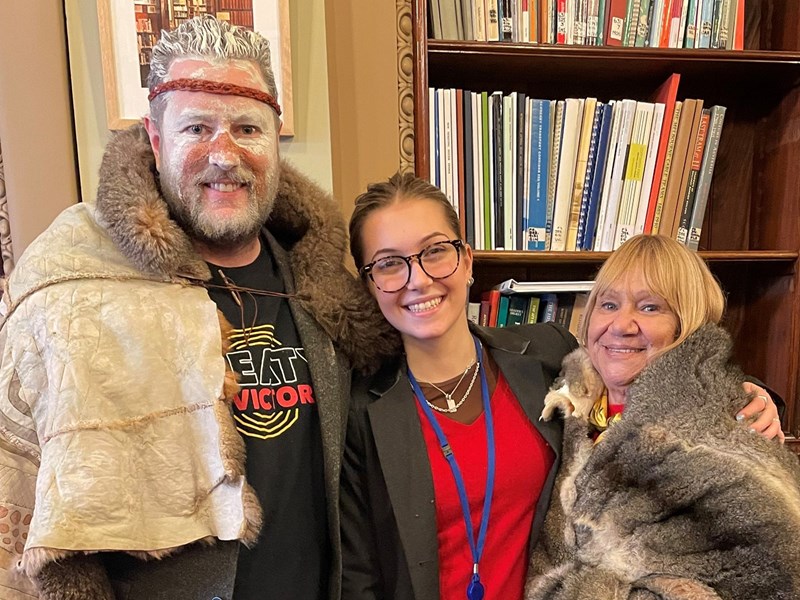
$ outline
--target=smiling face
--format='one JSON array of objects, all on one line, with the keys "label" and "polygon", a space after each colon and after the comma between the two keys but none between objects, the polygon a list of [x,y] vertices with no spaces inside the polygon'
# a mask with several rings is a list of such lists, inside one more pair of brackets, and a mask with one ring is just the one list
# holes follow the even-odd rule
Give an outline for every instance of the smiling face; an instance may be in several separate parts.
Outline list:
[{"label": "smiling face", "polygon": [[636,272],[614,283],[597,296],[597,300],[589,319],[587,334],[587,349],[593,364],[607,386],[611,400],[620,403],[624,401],[624,394],[629,384],[659,352],[675,341],[679,326],[679,321],[664,299],[651,291],[640,272]]},{"label": "smiling face", "polygon": [[[271,211],[278,184],[278,119],[270,107],[251,98],[202,92],[171,91],[159,123],[146,119],[145,123],[155,155],[162,192],[175,218],[193,239],[215,246],[234,245],[254,239]],[[257,66],[248,60],[231,60],[215,63],[199,59],[179,59],[170,66],[168,79],[193,78],[232,84],[268,91]]]},{"label": "smiling face", "polygon": [[[452,275],[443,279],[432,279],[420,267],[417,261],[412,261],[411,277],[406,287],[395,293],[387,293],[380,290],[370,281],[370,290],[375,297],[385,318],[398,330],[406,343],[438,341],[453,335],[462,335],[467,332],[466,307],[469,280],[472,270],[472,251],[467,245],[461,252],[459,266]],[[419,252],[434,243],[459,238],[448,221],[443,208],[435,201],[428,199],[411,199],[398,201],[370,213],[364,221],[362,232],[362,254],[365,262],[369,263],[386,256],[408,256]]]}]

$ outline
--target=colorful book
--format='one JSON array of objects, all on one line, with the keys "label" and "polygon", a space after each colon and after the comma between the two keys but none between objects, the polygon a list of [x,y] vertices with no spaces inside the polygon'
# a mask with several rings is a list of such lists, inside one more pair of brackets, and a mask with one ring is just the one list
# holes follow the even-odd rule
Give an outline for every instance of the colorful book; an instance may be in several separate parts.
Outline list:
[{"label": "colorful book", "polygon": [[710,191],[710,186],[718,151],[726,110],[725,106],[712,106],[708,130],[708,137],[702,163],[698,177],[696,197],[692,212],[689,236],[686,244],[690,249],[697,250],[699,246],[699,242],[705,213]]},{"label": "colorful book", "polygon": [[644,233],[652,233],[656,207],[658,202],[659,186],[663,172],[669,139],[669,135],[676,103],[677,92],[680,80],[680,74],[673,74],[656,90],[651,101],[664,104],[664,112],[655,164],[653,171],[650,194],[644,228]]},{"label": "colorful book", "polygon": [[691,158],[690,168],[687,180],[686,189],[684,193],[683,204],[677,230],[676,239],[683,244],[687,242],[692,212],[695,200],[697,181],[701,167],[707,138],[707,134],[710,117],[710,109],[702,109],[700,121]]},{"label": "colorful book", "polygon": [[592,250],[595,242],[600,201],[604,175],[608,158],[610,142],[610,134],[614,105],[610,103],[603,106],[603,114],[598,136],[595,164],[593,170],[589,202],[585,228],[582,239],[581,250]]},{"label": "colorful book", "polygon": [[531,168],[526,246],[526,250],[545,250],[546,246],[547,212],[547,197],[549,184],[550,138],[551,105],[548,100],[532,99],[531,137],[530,148]]},{"label": "colorful book", "polygon": [[561,147],[558,165],[558,171],[551,246],[551,251],[562,251],[566,250],[567,235],[572,197],[582,117],[582,99],[570,98],[565,101],[564,120],[562,131]]}]

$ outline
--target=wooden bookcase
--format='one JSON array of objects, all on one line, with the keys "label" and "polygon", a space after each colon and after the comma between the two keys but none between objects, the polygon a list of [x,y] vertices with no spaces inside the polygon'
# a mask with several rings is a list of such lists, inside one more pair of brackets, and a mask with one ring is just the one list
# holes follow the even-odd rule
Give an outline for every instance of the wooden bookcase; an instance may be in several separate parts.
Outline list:
[{"label": "wooden bookcase", "polygon": [[[533,97],[556,99],[593,96],[603,100],[629,98],[644,100],[673,72],[682,75],[677,98],[703,98],[707,107],[718,103],[728,107],[700,248],[727,295],[728,306],[724,324],[734,337],[736,359],[746,372],[764,380],[787,400],[787,408],[782,427],[796,436],[800,433],[800,283],[798,274],[800,242],[800,4],[795,0],[746,0],[745,51],[643,49],[428,40],[426,0],[411,0],[414,168],[422,176],[429,174],[428,129],[428,87],[449,87],[483,91],[521,91]],[[558,279],[591,278],[609,254],[588,252],[542,252],[476,251],[474,271],[476,294],[512,276],[518,279]]]}]

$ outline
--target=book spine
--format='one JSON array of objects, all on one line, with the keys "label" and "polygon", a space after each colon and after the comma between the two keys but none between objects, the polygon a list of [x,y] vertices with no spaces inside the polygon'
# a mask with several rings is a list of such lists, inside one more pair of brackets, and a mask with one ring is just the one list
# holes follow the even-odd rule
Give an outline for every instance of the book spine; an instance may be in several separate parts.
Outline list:
[{"label": "book spine", "polygon": [[676,102],[673,115],[664,162],[664,166],[659,184],[659,189],[651,234],[657,234],[660,232],[662,212],[668,184],[672,160],[680,117],[682,110],[682,102]]},{"label": "book spine", "polygon": [[597,153],[597,144],[603,112],[604,103],[598,102],[596,106],[593,119],[586,167],[586,171],[582,188],[575,246],[576,251],[583,248],[589,209],[589,204]]},{"label": "book spine", "polygon": [[687,14],[685,35],[683,47],[689,49],[695,48],[697,12],[699,4],[698,0],[689,0]]},{"label": "book spine", "polygon": [[562,135],[560,157],[558,167],[558,178],[556,188],[556,196],[553,221],[553,229],[551,251],[566,251],[567,232],[573,188],[580,130],[581,116],[581,105],[579,99],[570,98],[565,101],[564,120]]},{"label": "book spine", "polygon": [[532,106],[531,149],[531,172],[529,202],[529,219],[526,237],[526,250],[545,250],[547,211],[546,213],[549,166],[547,147],[549,143],[549,102],[545,100],[533,99]]},{"label": "book spine", "polygon": [[556,43],[562,45],[567,43],[567,0],[557,0],[556,11]]},{"label": "book spine", "polygon": [[564,101],[560,100],[556,102],[555,117],[553,127],[550,162],[550,170],[548,186],[547,207],[546,236],[546,250],[552,250],[553,224],[555,203],[556,187],[559,160],[561,149],[561,141],[563,125],[564,107]]},{"label": "book spine", "polygon": [[486,32],[486,11],[485,0],[475,0],[475,3],[473,12],[475,37],[476,41],[487,41]]},{"label": "book spine", "polygon": [[606,165],[608,158],[608,152],[613,113],[613,105],[607,103],[603,108],[603,114],[598,137],[595,165],[592,177],[589,205],[582,246],[581,250],[592,250],[595,241],[601,193]]},{"label": "book spine", "polygon": [[651,0],[641,0],[639,16],[637,24],[635,34],[634,46],[639,47],[646,47],[649,42],[649,33],[652,16],[653,5]]},{"label": "book spine", "polygon": [[492,171],[491,167],[492,163],[490,135],[491,129],[489,114],[489,100],[487,92],[481,92],[482,129],[483,163],[483,229],[484,233],[483,246],[484,249],[492,249],[492,220],[491,215],[492,195]]},{"label": "book spine", "polygon": [[614,153],[619,136],[622,108],[622,101],[610,101],[613,106],[612,121],[608,146],[608,152],[603,177],[595,236],[595,240],[592,249],[595,251],[600,251],[602,247],[602,233],[605,229],[606,225],[606,217],[613,170],[614,158]]},{"label": "book spine", "polygon": [[605,225],[603,231],[599,233],[602,239],[601,251],[613,251],[618,214],[628,150],[631,138],[636,100],[623,100],[618,140],[615,149],[611,184],[605,216]]},{"label": "book spine", "polygon": [[655,104],[652,126],[647,148],[647,155],[644,174],[642,180],[642,186],[639,198],[639,208],[634,233],[639,234],[644,233],[646,225],[647,217],[650,211],[650,201],[657,157],[659,151],[665,111],[665,105],[662,103]]},{"label": "book spine", "polygon": [[713,21],[713,13],[716,0],[702,0],[700,12],[700,22],[697,34],[698,38],[695,47],[703,49],[711,47],[711,40]]},{"label": "book spine", "polygon": [[473,143],[474,137],[472,111],[472,93],[465,89],[461,94],[463,133],[461,144],[463,151],[463,178],[461,185],[464,201],[463,222],[465,239],[471,247],[475,248],[474,225],[474,194],[475,190],[474,181],[474,164]]},{"label": "book spine", "polygon": [[526,175],[529,171],[529,165],[526,169],[527,151],[530,144],[525,135],[530,133],[526,126],[527,122],[526,117],[527,98],[524,93],[518,92],[516,102],[516,142],[515,146],[516,154],[515,162],[516,170],[515,216],[513,236],[515,250],[522,250],[524,246],[524,232],[527,224],[523,223],[525,210],[527,206],[526,197],[526,190],[530,189],[525,184]]},{"label": "book spine", "polygon": [[486,31],[487,41],[500,41],[500,27],[498,19],[499,13],[499,9],[498,2],[501,0],[486,0]]},{"label": "book spine", "polygon": [[504,249],[504,215],[504,173],[503,138],[503,99],[502,94],[496,92],[493,96],[493,146],[494,182],[493,193],[494,231],[493,249]]},{"label": "book spine", "polygon": [[711,114],[707,144],[699,174],[697,184],[696,200],[693,209],[687,246],[693,250],[698,250],[705,213],[710,191],[710,187],[719,146],[726,109],[724,106],[713,106],[711,110]]},{"label": "book spine", "polygon": [[695,199],[697,181],[701,167],[707,136],[708,127],[710,119],[710,109],[704,109],[701,118],[692,155],[689,175],[678,227],[676,240],[683,244],[686,244],[688,237],[692,211]]}]

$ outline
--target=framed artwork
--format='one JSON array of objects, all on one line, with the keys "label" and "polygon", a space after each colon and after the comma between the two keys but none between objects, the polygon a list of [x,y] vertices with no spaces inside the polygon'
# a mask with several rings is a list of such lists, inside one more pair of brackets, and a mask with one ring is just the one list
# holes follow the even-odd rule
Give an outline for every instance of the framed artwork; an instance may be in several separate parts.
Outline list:
[{"label": "framed artwork", "polygon": [[182,21],[201,14],[212,14],[222,20],[257,31],[270,41],[271,59],[282,112],[281,136],[293,136],[291,53],[289,18],[289,0],[97,0],[97,5],[106,110],[109,129],[122,129],[139,121],[149,111],[146,84],[152,47],[160,37],[161,31],[175,29]]}]

